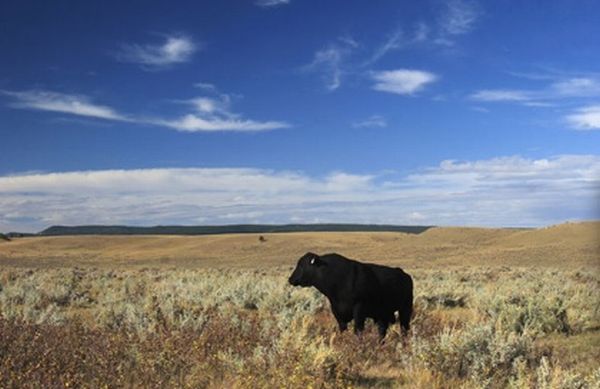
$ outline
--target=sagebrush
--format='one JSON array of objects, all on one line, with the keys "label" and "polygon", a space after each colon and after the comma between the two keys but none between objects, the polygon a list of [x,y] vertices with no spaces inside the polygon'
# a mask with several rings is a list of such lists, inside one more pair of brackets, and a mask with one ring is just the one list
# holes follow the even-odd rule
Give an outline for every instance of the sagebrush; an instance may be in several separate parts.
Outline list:
[{"label": "sagebrush", "polygon": [[408,337],[401,337],[397,324],[380,345],[374,325],[367,323],[367,330],[360,340],[350,332],[339,334],[325,299],[314,289],[294,289],[287,284],[288,268],[245,270],[210,270],[147,269],[137,270],[59,269],[5,269],[0,271],[0,387],[46,386],[137,387],[371,387],[597,388],[600,384],[599,351],[600,305],[600,277],[591,269],[568,270],[496,267],[482,268],[453,267],[442,270],[408,269],[415,281],[416,302],[412,329]]}]

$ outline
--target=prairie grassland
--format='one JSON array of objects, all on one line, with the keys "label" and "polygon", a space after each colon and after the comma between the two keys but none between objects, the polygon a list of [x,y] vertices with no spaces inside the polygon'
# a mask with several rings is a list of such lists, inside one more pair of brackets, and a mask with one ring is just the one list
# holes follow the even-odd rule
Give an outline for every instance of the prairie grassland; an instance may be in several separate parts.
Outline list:
[{"label": "prairie grassland", "polygon": [[[76,268],[70,266],[75,254],[66,252],[64,262],[27,267],[36,258],[24,256],[25,266],[19,266],[16,255],[7,259],[5,246],[0,251],[0,326],[0,387],[279,387],[542,388],[600,388],[600,279],[595,224],[575,225],[530,231],[461,229],[430,231],[438,235],[427,238],[435,248],[419,248],[419,242],[401,246],[409,260],[395,259],[378,250],[415,237],[369,234],[312,236],[316,241],[303,243],[297,236],[287,237],[290,251],[305,249],[343,252],[349,256],[402,265],[415,279],[416,305],[410,336],[403,338],[395,326],[381,345],[371,322],[361,340],[349,332],[340,335],[325,299],[316,290],[292,288],[286,282],[295,258],[275,260],[280,244],[272,237],[258,246],[268,257],[236,266],[221,266],[244,253],[247,237],[206,237],[205,247],[212,238],[236,244],[227,260],[213,262],[217,267],[208,266],[202,256],[180,262],[168,260],[143,268],[144,259],[130,260],[135,266],[127,267],[125,258],[102,257],[104,241],[88,247],[97,237],[80,238],[79,254],[98,250],[97,267],[81,258]],[[469,240],[480,255],[494,251],[497,261],[487,258],[482,264],[469,249]],[[588,230],[592,226],[594,231],[583,240],[580,235],[565,240],[571,230]],[[447,246],[438,257],[418,260],[419,255]],[[64,247],[65,242],[47,242],[43,245]],[[17,241],[33,250],[33,241]],[[361,241],[372,245],[357,249]],[[551,257],[554,250],[562,263]],[[166,251],[164,240],[157,248]],[[37,261],[43,262],[43,249]],[[542,252],[550,255],[544,262]],[[465,265],[459,265],[462,253]],[[507,252],[519,257],[512,260]]]},{"label": "prairie grassland", "polygon": [[553,266],[560,267],[599,266],[600,226],[600,222],[570,223],[536,230],[461,228],[456,227],[432,228],[418,235],[401,233],[369,232],[328,233],[320,232],[265,234],[266,242],[260,242],[257,234],[231,234],[204,236],[68,236],[24,238],[0,243],[0,266],[37,267],[100,267],[117,268],[148,267],[205,268],[244,268],[290,266],[305,252],[336,252],[350,257],[410,268],[424,266],[428,268],[444,267],[449,265],[500,266]]}]

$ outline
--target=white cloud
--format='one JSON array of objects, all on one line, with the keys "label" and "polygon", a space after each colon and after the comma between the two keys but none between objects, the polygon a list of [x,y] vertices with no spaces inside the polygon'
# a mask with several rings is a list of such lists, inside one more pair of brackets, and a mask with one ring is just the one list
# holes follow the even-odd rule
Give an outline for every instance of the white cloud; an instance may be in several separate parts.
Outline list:
[{"label": "white cloud", "polygon": [[529,106],[554,106],[553,102],[561,100],[574,99],[582,99],[600,97],[600,80],[592,77],[571,77],[554,80],[543,88],[537,89],[485,89],[474,92],[469,97],[474,100],[489,102],[517,102]]},{"label": "white cloud", "polygon": [[364,120],[352,123],[352,127],[357,128],[368,128],[377,127],[382,128],[387,127],[387,122],[385,118],[383,116],[379,115],[372,115],[372,116]]},{"label": "white cloud", "polygon": [[481,90],[474,93],[469,97],[474,100],[490,102],[509,101],[515,101],[519,102],[523,101],[527,101],[531,99],[530,93],[520,90],[493,89],[491,90]]},{"label": "white cloud", "polygon": [[600,95],[600,80],[588,77],[576,77],[558,81],[551,84],[550,88],[556,96],[565,97],[594,97]]},{"label": "white cloud", "polygon": [[569,123],[573,128],[581,130],[600,130],[600,105],[592,105],[590,106],[582,107],[575,112],[567,116],[566,118]]},{"label": "white cloud", "polygon": [[193,106],[197,111],[208,114],[219,113],[225,114],[227,116],[233,115],[229,112],[230,108],[230,99],[224,94],[223,98],[219,99],[208,97],[197,97],[186,101]]},{"label": "white cloud", "polygon": [[427,216],[426,216],[419,212],[412,212],[407,215],[407,220],[408,220],[415,223],[423,222],[423,221],[427,220]]},{"label": "white cloud", "polygon": [[370,175],[358,175],[341,172],[336,172],[326,177],[323,183],[319,183],[325,190],[326,192],[335,193],[344,193],[351,191],[365,190],[369,191],[371,183],[375,176]]},{"label": "white cloud", "polygon": [[182,35],[170,35],[165,38],[164,42],[157,44],[123,44],[120,49],[116,54],[116,57],[119,61],[139,64],[146,68],[151,69],[164,68],[176,64],[188,62],[194,53],[198,50],[198,46],[189,37]]},{"label": "white cloud", "polygon": [[273,7],[288,4],[290,3],[290,0],[256,0],[255,4],[261,7]]},{"label": "white cloud", "polygon": [[556,105],[555,103],[540,101],[524,101],[523,100],[522,105],[530,107],[555,107]]},{"label": "white cloud", "polygon": [[286,128],[290,127],[289,123],[278,121],[268,121],[262,122],[240,118],[241,115],[231,112],[230,108],[231,102],[231,97],[226,94],[221,94],[217,97],[209,97],[203,96],[184,101],[187,104],[194,108],[195,112],[187,114],[179,118],[167,120],[163,119],[147,120],[152,124],[161,125],[185,132],[198,132],[202,131],[206,132],[219,131],[262,131]]},{"label": "white cloud", "polygon": [[166,120],[150,121],[149,123],[166,126],[180,131],[189,132],[198,132],[203,131],[207,132],[214,131],[261,131],[286,128],[291,127],[287,122],[273,121],[260,122],[256,121],[231,118],[207,117],[203,117],[196,114],[187,114],[180,118],[173,120]]},{"label": "white cloud", "polygon": [[399,69],[397,70],[373,72],[372,77],[376,82],[372,89],[380,91],[398,94],[407,95],[413,94],[421,90],[427,85],[437,80],[437,76],[429,72],[419,70]]},{"label": "white cloud", "polygon": [[0,231],[17,230],[36,231],[53,224],[127,224],[146,225],[169,224],[223,224],[251,222],[255,223],[322,222],[506,226],[535,226],[551,224],[566,220],[598,218],[597,196],[600,190],[600,155],[563,155],[540,159],[530,159],[517,156],[462,162],[449,160],[405,176],[379,176],[338,172],[322,177],[296,172],[241,168],[181,168],[89,171],[58,173],[35,173],[0,177]]},{"label": "white cloud", "polygon": [[48,91],[0,91],[0,93],[17,100],[10,105],[15,108],[49,111],[116,121],[124,121],[134,124],[151,125],[160,126],[187,132],[216,131],[263,131],[291,127],[288,123],[280,121],[259,121],[241,118],[241,115],[231,112],[230,108],[231,98],[226,94],[221,94],[217,97],[210,97],[200,96],[183,102],[193,108],[194,112],[185,114],[176,118],[155,117],[151,118],[138,115],[125,115],[112,108],[92,103],[90,98],[85,96],[71,95]]},{"label": "white cloud", "polygon": [[125,121],[130,120],[125,116],[120,114],[110,107],[100,105],[92,103],[89,98],[85,96],[73,95],[40,90],[11,91],[1,90],[0,94],[8,96],[16,100],[11,106],[15,108],[39,110],[72,114],[74,115],[91,117],[112,120]]}]

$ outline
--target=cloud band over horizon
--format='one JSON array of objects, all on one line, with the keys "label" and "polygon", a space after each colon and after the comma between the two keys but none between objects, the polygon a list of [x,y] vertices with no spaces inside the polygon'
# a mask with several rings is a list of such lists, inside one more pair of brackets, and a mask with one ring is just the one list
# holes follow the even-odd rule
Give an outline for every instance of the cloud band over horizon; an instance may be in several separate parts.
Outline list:
[{"label": "cloud band over horizon", "polygon": [[600,188],[600,157],[589,155],[561,155],[543,159],[528,159],[517,156],[462,162],[447,160],[434,167],[427,168],[405,176],[389,175],[363,175],[340,172],[318,177],[298,172],[243,168],[173,168],[42,173],[0,177],[0,230],[38,231],[50,225],[113,224],[144,225],[172,224],[301,223],[340,222],[390,224],[463,225],[492,226],[540,226],[563,221],[600,218],[597,198]]}]

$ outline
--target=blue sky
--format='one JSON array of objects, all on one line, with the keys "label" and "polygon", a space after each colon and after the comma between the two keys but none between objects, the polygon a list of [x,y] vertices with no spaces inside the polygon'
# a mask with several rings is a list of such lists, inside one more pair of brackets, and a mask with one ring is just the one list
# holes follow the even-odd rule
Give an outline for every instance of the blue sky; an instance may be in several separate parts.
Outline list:
[{"label": "blue sky", "polygon": [[201,224],[338,222],[502,226],[533,226],[600,217],[600,49],[600,3],[592,1],[513,2],[440,1],[357,1],[260,0],[246,1],[161,2],[3,2],[0,9],[0,230],[37,231],[51,224]]}]

